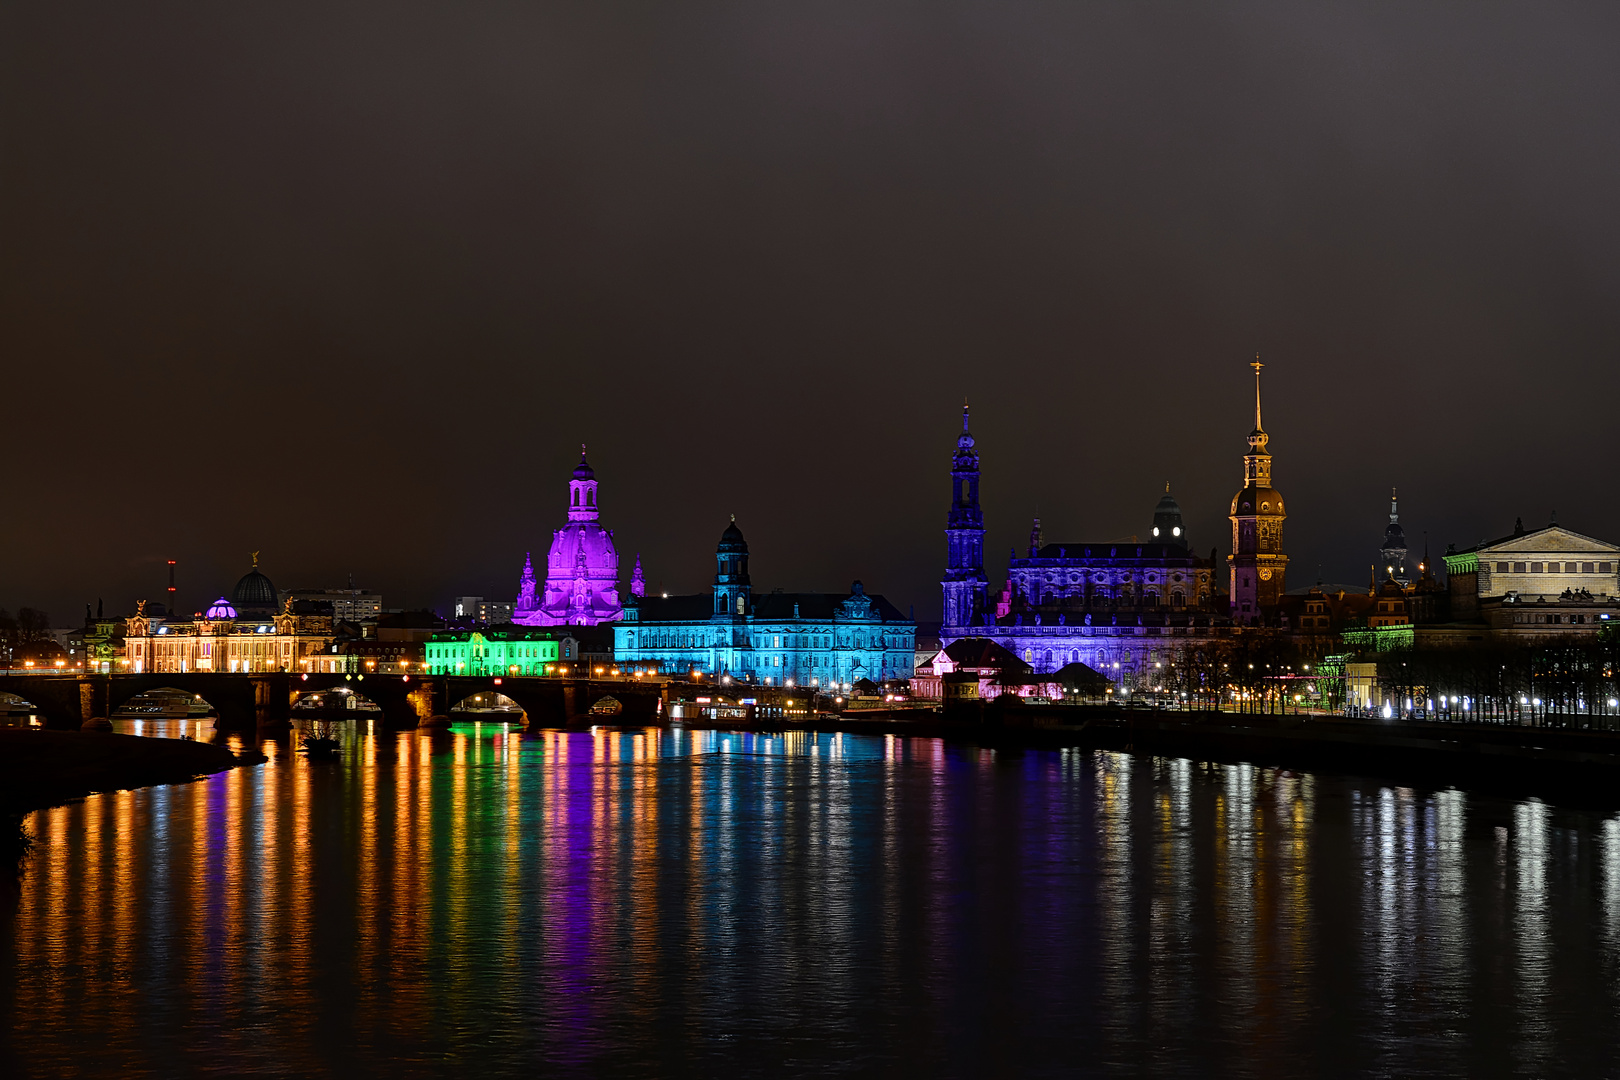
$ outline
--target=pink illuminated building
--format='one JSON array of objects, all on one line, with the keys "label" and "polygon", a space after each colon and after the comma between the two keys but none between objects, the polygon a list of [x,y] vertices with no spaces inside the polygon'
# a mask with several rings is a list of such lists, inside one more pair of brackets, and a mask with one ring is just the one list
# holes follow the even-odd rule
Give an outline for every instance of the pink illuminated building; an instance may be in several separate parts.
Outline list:
[{"label": "pink illuminated building", "polygon": [[[570,480],[567,524],[556,530],[548,553],[544,586],[537,581],[531,558],[526,556],[513,621],[524,626],[591,625],[617,621],[623,611],[618,589],[618,560],[612,532],[599,524],[598,485],[582,446],[581,459]],[[639,559],[633,589],[640,580]]]}]

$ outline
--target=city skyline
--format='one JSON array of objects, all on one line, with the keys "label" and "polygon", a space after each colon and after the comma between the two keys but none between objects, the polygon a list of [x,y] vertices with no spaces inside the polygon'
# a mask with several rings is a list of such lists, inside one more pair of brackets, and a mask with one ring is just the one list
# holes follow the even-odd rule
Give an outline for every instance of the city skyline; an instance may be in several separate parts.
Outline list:
[{"label": "city skyline", "polygon": [[[1551,514],[1592,535],[1620,535],[1620,508],[1600,498],[1606,441],[1591,408],[1620,392],[1614,289],[1620,281],[1620,161],[1606,151],[1618,85],[1603,44],[1620,34],[1615,11],[1489,12],[1464,21],[1420,10],[1371,21],[1268,5],[1161,20],[1147,11],[1011,10],[904,15],[870,4],[825,34],[769,7],[681,25],[653,12],[464,12],[455,32],[360,4],[353,22],[304,13],[267,28],[242,11],[193,27],[183,15],[105,9],[93,27],[46,8],[22,14],[0,46],[5,73],[0,326],[18,465],[7,483],[12,528],[0,543],[0,602],[76,613],[85,601],[159,597],[175,557],[187,607],[209,602],[257,549],[288,586],[329,587],[355,578],[411,607],[465,594],[515,595],[514,566],[551,529],[557,471],[583,440],[607,477],[621,544],[642,552],[650,586],[690,590],[715,527],[734,512],[772,557],[758,571],[784,588],[838,588],[857,573],[931,612],[938,558],[937,461],[964,393],[974,401],[984,447],[992,568],[1038,513],[1055,533],[1112,537],[1140,531],[1168,478],[1197,539],[1221,528],[1246,392],[1240,365],[1263,354],[1275,445],[1286,448],[1293,582],[1364,578],[1390,487],[1399,487],[1409,541],[1466,545]],[[806,527],[809,508],[850,521],[847,528]]]},{"label": "city skyline", "polygon": [[[1018,489],[1018,479],[1028,474],[1015,462],[1002,462],[999,470],[986,465],[985,505],[985,570],[993,590],[1006,580],[1007,552],[1021,553],[1029,536],[1029,521],[1038,516],[1047,536],[1078,535],[1091,527],[1070,505],[1034,506],[1035,513],[1021,523],[1005,511],[1006,496],[997,492],[998,485]],[[390,609],[423,608],[447,611],[456,595],[469,594],[474,587],[482,587],[481,596],[504,602],[516,599],[520,582],[515,578],[510,589],[501,579],[470,581],[472,574],[486,574],[490,565],[506,558],[474,545],[460,553],[474,570],[459,574],[455,556],[448,557],[445,564],[430,568],[422,577],[449,583],[429,594],[415,577],[397,581],[376,581],[363,569],[342,572],[351,587],[385,594]],[[1323,560],[1312,558],[1313,552],[1299,550],[1296,535],[1322,532],[1301,527],[1294,513],[1290,515],[1288,551],[1295,564],[1288,588],[1296,592],[1320,581],[1332,585],[1361,585],[1368,566],[1377,566],[1377,573],[1383,574],[1379,550],[1390,501],[1386,493],[1369,509],[1359,529],[1348,519],[1357,507],[1341,506],[1336,516],[1363,557],[1360,566],[1346,560],[1335,573]],[[1224,588],[1224,562],[1230,547],[1230,530],[1224,505],[1230,501],[1229,495],[1206,498],[1168,481],[1187,521],[1187,532],[1194,555],[1216,549],[1222,564],[1222,583]],[[895,577],[903,586],[887,590],[903,605],[916,607],[918,619],[939,621],[938,570],[944,566],[943,544],[936,542],[899,559],[903,571]],[[196,553],[193,559],[179,557],[182,614],[204,610],[216,595],[226,594],[242,570],[230,568],[227,553],[211,548]],[[707,587],[708,578],[689,567],[660,566],[664,552],[680,552],[693,545],[690,537],[655,537],[646,546],[620,539],[630,553],[627,565],[645,561],[647,588],[656,592],[691,592]],[[154,557],[140,561],[150,566],[153,584],[125,599],[101,594],[54,607],[23,598],[16,605],[45,608],[60,626],[75,622],[73,614],[84,603],[110,602],[109,613],[133,609],[138,599],[160,604],[166,598],[167,578],[159,581],[157,575],[169,574],[169,559]],[[547,503],[543,468],[534,467],[533,519],[534,537],[525,552],[530,554],[537,545],[543,552],[545,535],[567,522],[569,490],[578,483],[572,480],[566,460],[558,465],[551,519],[545,517]],[[1512,522],[1488,522],[1475,538],[1450,537],[1438,542],[1406,503],[1402,508],[1402,521],[1411,544],[1413,561],[1421,555],[1426,537],[1436,562],[1448,543],[1461,548],[1511,530]],[[1088,520],[1118,522],[1126,531],[1106,536],[1094,529],[1091,539],[1124,540],[1134,535],[1141,542],[1149,541],[1154,508],[1145,502],[1140,512],[1129,506],[1106,506]],[[621,488],[637,489],[633,474],[623,479],[613,476],[605,512],[611,529],[621,520],[637,521],[644,517],[632,507],[619,505]],[[318,541],[295,542],[288,565],[319,565]],[[341,588],[341,582],[292,580],[284,570],[276,569],[284,591]],[[798,587],[801,582],[793,567],[770,567],[774,574],[766,580],[766,590]],[[904,567],[923,565],[922,576],[931,577],[916,596],[904,591],[910,585]],[[835,568],[833,575],[862,576],[861,550],[848,548],[852,563],[841,571]],[[219,575],[213,584],[194,586],[187,571],[199,563],[205,572]],[[1267,412],[1267,433],[1293,428],[1285,416],[1274,420],[1275,412]],[[1320,504],[1325,500],[1292,495],[1295,484],[1289,483],[1291,503]],[[629,594],[630,572],[621,568],[619,575],[620,593]],[[1532,514],[1513,514],[1533,527],[1546,523]],[[1583,532],[1594,532],[1566,516],[1562,524]],[[893,559],[874,552],[873,565],[893,565]],[[1292,453],[1283,466],[1285,476],[1292,478]],[[1165,490],[1163,485],[1149,493],[1156,503]],[[974,408],[975,430],[979,430],[981,409]],[[865,573],[872,579],[891,580],[873,571]],[[599,456],[612,460],[611,439],[606,452]],[[991,462],[998,456],[993,445],[987,455]],[[937,537],[943,525],[943,517],[932,531]],[[694,546],[704,550],[706,545],[701,535]],[[1241,462],[1241,450],[1233,450],[1232,459]],[[185,597],[195,591],[198,600],[189,603]],[[1234,429],[1243,426],[1240,416],[1234,418]],[[1556,507],[1548,507],[1548,519],[1557,513]],[[936,497],[934,517],[940,517]],[[1441,510],[1441,518],[1456,517]],[[503,577],[513,577],[507,565]],[[835,579],[828,588],[842,587]],[[247,556],[254,559],[261,553],[254,551]],[[936,471],[948,473],[948,466]],[[1082,496],[1073,501],[1088,502]]]}]

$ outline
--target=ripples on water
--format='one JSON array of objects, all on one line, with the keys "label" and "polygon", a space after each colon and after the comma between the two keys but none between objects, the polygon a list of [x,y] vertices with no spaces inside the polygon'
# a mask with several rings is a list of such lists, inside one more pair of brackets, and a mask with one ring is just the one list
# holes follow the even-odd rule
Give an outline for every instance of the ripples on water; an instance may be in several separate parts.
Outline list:
[{"label": "ripples on water", "polygon": [[1604,1075],[1620,1064],[1620,818],[1545,806],[1235,766],[1092,752],[995,752],[923,739],[644,731],[515,735],[500,725],[460,725],[448,736],[351,732],[343,762],[307,763],[271,742],[271,763],[184,785],[110,794],[29,817],[36,844],[11,903],[4,990],[10,1074],[509,1075],[513,1074],[760,1075],[847,1073],[958,1075]]}]

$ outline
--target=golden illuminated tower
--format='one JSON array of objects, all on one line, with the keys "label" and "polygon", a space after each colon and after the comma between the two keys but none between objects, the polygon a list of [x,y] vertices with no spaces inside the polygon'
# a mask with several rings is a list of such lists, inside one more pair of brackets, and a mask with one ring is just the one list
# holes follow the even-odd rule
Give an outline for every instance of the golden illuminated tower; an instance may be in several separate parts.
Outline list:
[{"label": "golden illuminated tower", "polygon": [[1268,439],[1261,422],[1260,374],[1263,365],[1258,360],[1252,364],[1256,380],[1256,424],[1248,439],[1249,451],[1244,457],[1244,488],[1233,498],[1230,514],[1232,525],[1232,553],[1229,557],[1231,615],[1236,622],[1258,622],[1266,611],[1276,608],[1284,592],[1287,558],[1282,549],[1282,527],[1286,516],[1282,496],[1271,484],[1271,456],[1267,450]]}]

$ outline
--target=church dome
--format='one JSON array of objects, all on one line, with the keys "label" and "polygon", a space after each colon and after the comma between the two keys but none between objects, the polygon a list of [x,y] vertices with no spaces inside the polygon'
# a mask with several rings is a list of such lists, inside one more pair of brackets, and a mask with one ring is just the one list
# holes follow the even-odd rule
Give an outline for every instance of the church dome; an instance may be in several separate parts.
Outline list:
[{"label": "church dome", "polygon": [[1396,522],[1392,522],[1386,528],[1382,547],[1386,550],[1398,550],[1404,552],[1408,549],[1407,543],[1402,526]]},{"label": "church dome", "polygon": [[255,560],[254,567],[236,583],[231,595],[231,602],[238,611],[258,609],[263,610],[274,610],[277,605],[277,592],[271,580],[259,571]]},{"label": "church dome", "polygon": [[742,532],[737,526],[734,517],[723,533],[717,548],[717,553],[747,553],[748,548]]}]

